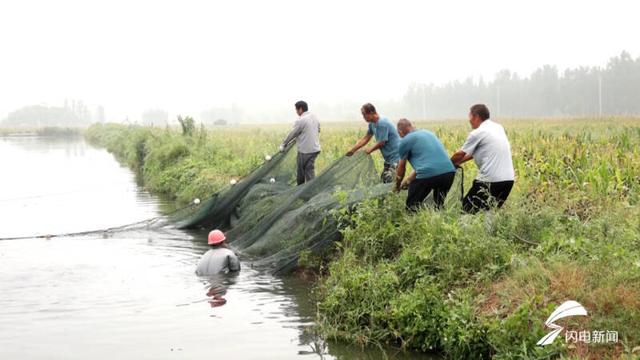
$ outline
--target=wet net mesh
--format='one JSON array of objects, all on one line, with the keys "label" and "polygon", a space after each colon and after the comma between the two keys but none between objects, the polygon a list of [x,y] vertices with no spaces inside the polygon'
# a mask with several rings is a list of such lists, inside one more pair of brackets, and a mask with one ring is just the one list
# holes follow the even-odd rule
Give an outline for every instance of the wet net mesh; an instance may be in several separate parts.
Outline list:
[{"label": "wet net mesh", "polygon": [[[350,157],[341,157],[325,169],[311,181],[299,186],[295,185],[296,152],[291,146],[283,153],[279,153],[233,186],[228,187],[190,211],[174,214],[172,218],[180,229],[225,229],[230,246],[253,265],[268,268],[277,273],[287,272],[296,267],[300,254],[304,251],[315,254],[326,250],[329,245],[340,238],[338,219],[338,210],[343,209],[347,210],[368,199],[380,198],[390,193],[392,184],[381,184],[379,175],[376,171],[372,158],[363,152],[359,152]],[[448,204],[455,203],[459,193],[460,175],[456,179],[448,197]]]},{"label": "wet net mesh", "polygon": [[[164,216],[113,228],[75,233],[11,238],[0,238],[0,240],[12,240],[26,238],[94,235],[108,237],[115,235],[123,236],[178,239],[184,237],[184,231],[195,231],[194,235],[206,239],[201,233],[216,228],[225,230],[229,245],[245,259],[257,267],[263,267],[279,274],[296,268],[302,252],[317,255],[330,248],[331,244],[340,238],[339,214],[348,212],[364,200],[384,197],[391,193],[391,184],[382,184],[372,158],[361,151],[350,157],[343,156],[323,170],[314,180],[296,187],[296,152],[291,144],[283,153],[279,153],[254,170],[233,186],[228,186],[198,205],[191,205]],[[458,173],[445,203],[446,207],[460,206],[462,175]],[[427,205],[433,202],[431,195],[426,200]]]}]

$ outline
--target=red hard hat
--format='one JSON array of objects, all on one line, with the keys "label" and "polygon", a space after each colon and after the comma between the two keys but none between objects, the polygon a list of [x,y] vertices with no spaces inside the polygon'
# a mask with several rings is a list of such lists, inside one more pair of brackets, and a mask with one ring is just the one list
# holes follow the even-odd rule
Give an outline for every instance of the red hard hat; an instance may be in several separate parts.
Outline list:
[{"label": "red hard hat", "polygon": [[208,244],[210,245],[214,245],[222,243],[226,238],[223,232],[217,229],[211,231],[208,235]]}]

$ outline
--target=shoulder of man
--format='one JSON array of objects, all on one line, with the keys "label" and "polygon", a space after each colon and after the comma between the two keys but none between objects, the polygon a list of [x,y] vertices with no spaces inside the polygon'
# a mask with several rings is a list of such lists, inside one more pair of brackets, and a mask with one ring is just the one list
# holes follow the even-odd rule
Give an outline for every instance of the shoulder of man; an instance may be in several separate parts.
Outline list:
[{"label": "shoulder of man", "polygon": [[226,254],[229,258],[236,259],[237,259],[237,256],[233,250],[229,249],[227,249],[227,253]]},{"label": "shoulder of man", "polygon": [[304,113],[299,117],[302,118],[311,118],[316,116],[312,113],[313,112],[308,111]]},{"label": "shoulder of man", "polygon": [[492,122],[489,118],[490,124],[491,126],[505,132],[506,134],[506,131],[503,125],[497,122],[493,121]]},{"label": "shoulder of man", "polygon": [[[383,121],[382,123],[382,127],[388,129],[389,133],[396,133],[397,135],[397,130],[395,125],[387,118],[385,117],[384,123]],[[379,122],[381,122],[380,120]]]},{"label": "shoulder of man", "polygon": [[207,250],[202,256],[204,257],[207,256],[211,256],[213,254],[214,250],[215,249],[211,249]]},{"label": "shoulder of man", "polygon": [[469,133],[468,137],[478,136],[485,132],[486,132],[486,128],[484,129],[481,127],[479,127],[475,129],[472,129]]},{"label": "shoulder of man", "polygon": [[435,133],[433,131],[426,129],[419,129],[415,131],[415,133],[422,134],[428,136],[435,136]]},{"label": "shoulder of man", "polygon": [[384,116],[380,116],[378,123],[380,124],[384,124],[385,126],[392,125],[393,125],[389,119],[388,117]]},{"label": "shoulder of man", "polygon": [[[480,127],[477,128],[472,130],[471,130],[468,135],[463,146],[471,144],[475,144],[477,145],[485,137],[486,133],[487,130]],[[473,146],[475,149],[475,145]]]},{"label": "shoulder of man", "polygon": [[409,139],[418,138],[424,135],[426,131],[422,129],[417,129],[409,133],[404,137],[407,138],[411,138]]},{"label": "shoulder of man", "polygon": [[490,119],[488,119],[482,124],[485,125],[480,127],[476,130],[481,130],[482,128],[482,132],[484,132],[488,134],[497,134],[504,133],[506,136],[506,131],[502,125]]},{"label": "shoulder of man", "polygon": [[490,128],[503,128],[502,125],[491,119],[488,119],[483,122],[481,127]]},{"label": "shoulder of man", "polygon": [[319,116],[317,116],[313,113],[312,112],[310,116],[310,120],[311,120],[316,123],[319,123],[320,121],[318,117]]}]

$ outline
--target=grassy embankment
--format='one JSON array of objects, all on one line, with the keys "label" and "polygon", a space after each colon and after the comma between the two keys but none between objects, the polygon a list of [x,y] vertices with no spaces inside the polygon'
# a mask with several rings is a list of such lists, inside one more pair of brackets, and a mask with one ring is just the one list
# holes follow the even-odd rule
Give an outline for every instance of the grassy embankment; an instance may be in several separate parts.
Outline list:
[{"label": "grassy embankment", "polygon": [[[517,180],[512,196],[501,211],[472,216],[461,215],[457,209],[439,212],[427,209],[414,216],[404,213],[402,197],[394,196],[362,205],[351,216],[352,227],[344,230],[344,239],[336,248],[336,256],[317,288],[319,321],[328,336],[363,344],[388,343],[423,351],[436,350],[455,358],[500,357],[504,358],[564,355],[595,358],[637,354],[640,337],[640,214],[638,207],[640,180],[640,122],[636,119],[611,119],[607,121],[584,119],[580,120],[504,121],[512,144]],[[231,177],[240,177],[262,162],[263,155],[274,152],[287,127],[215,129],[185,137],[172,130],[107,125],[91,127],[87,132],[88,140],[105,147],[139,171],[150,190],[174,196],[181,201],[204,196],[227,184]],[[542,324],[556,306],[568,299],[577,300],[589,310],[589,316],[557,321],[571,330],[618,331],[618,344],[564,343],[564,332],[553,346],[541,348],[534,345],[548,330]],[[364,130],[364,125],[327,126],[322,134],[324,150],[318,164],[320,169],[342,154]],[[436,131],[450,152],[461,145],[469,129],[465,122],[429,123],[422,125]],[[468,164],[467,183],[474,177],[475,165]]]}]

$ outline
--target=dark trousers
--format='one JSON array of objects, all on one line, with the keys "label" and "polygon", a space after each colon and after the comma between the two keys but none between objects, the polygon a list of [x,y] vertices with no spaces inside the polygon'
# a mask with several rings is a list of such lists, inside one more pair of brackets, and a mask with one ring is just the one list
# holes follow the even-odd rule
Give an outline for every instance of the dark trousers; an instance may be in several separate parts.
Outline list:
[{"label": "dark trousers", "polygon": [[383,183],[390,183],[394,181],[396,176],[396,170],[397,164],[393,164],[385,162],[384,165],[383,170],[381,174],[381,179]]},{"label": "dark trousers", "polygon": [[312,153],[302,153],[298,152],[297,157],[297,183],[298,185],[302,184],[311,180],[315,177],[315,161],[317,157],[320,152]]},{"label": "dark trousers", "polygon": [[471,188],[463,199],[463,211],[470,213],[476,213],[480,210],[485,210],[489,209],[493,206],[501,207],[509,196],[514,183],[514,181],[493,182],[491,183],[474,180]]},{"label": "dark trousers", "polygon": [[441,208],[448,193],[453,183],[455,176],[455,172],[451,172],[424,179],[414,179],[409,185],[408,194],[406,204],[407,209],[414,211],[418,210],[431,191],[434,192],[433,197],[436,207]]}]

